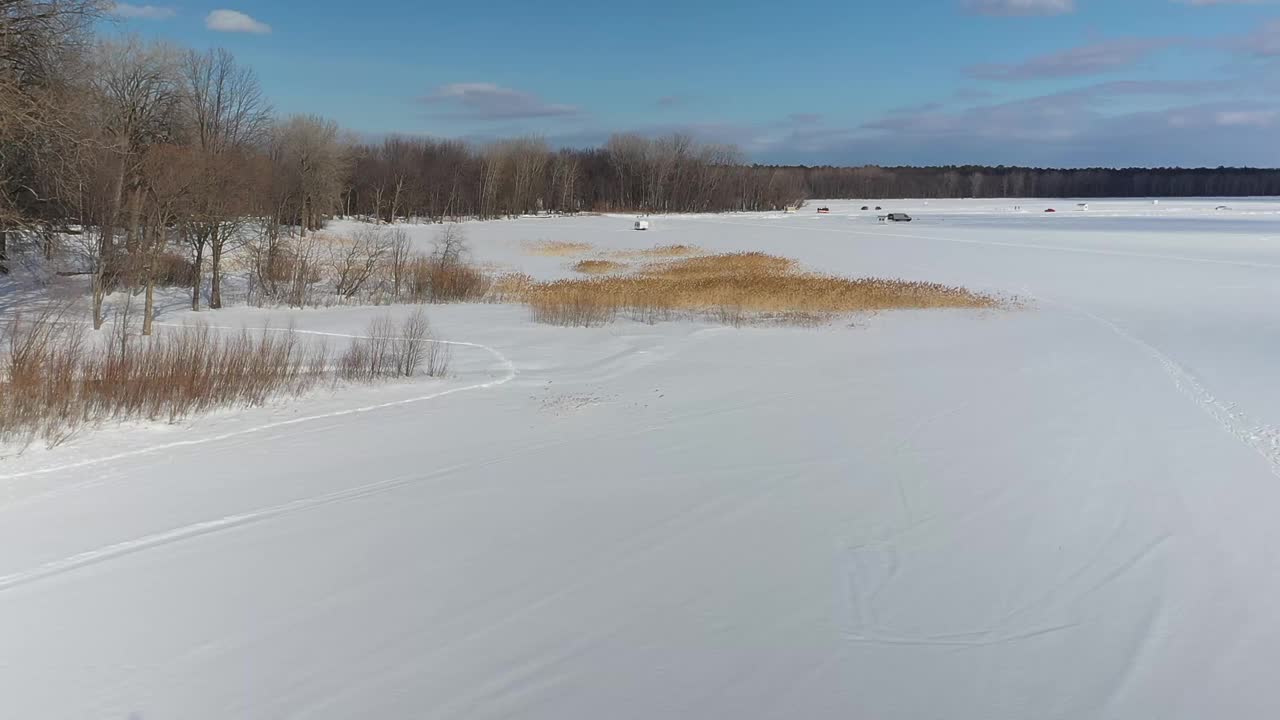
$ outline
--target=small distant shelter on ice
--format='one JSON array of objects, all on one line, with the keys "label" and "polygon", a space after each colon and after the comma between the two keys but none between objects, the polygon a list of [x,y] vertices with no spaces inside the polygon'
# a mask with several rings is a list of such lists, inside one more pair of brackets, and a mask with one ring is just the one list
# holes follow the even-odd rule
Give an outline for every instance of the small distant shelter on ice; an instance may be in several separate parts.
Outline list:
[{"label": "small distant shelter on ice", "polygon": [[647,231],[649,228],[649,221],[637,219],[634,224],[634,230],[639,231]]}]

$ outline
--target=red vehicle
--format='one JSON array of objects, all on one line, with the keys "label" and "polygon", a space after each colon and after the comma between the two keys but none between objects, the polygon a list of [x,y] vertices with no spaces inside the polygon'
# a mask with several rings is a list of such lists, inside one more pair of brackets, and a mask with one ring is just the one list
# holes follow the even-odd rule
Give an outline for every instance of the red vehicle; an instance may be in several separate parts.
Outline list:
[{"label": "red vehicle", "polygon": [[1053,208],[1049,208],[1044,211],[1046,213],[1056,213],[1056,210]]},{"label": "red vehicle", "polygon": [[829,214],[829,208],[825,207],[821,207],[817,209],[817,213],[820,214]]}]

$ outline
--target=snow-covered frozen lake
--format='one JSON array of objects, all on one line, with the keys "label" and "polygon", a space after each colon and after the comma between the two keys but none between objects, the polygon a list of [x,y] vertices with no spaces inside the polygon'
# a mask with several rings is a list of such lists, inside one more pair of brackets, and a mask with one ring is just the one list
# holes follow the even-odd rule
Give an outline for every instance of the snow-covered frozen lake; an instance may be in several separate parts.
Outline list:
[{"label": "snow-covered frozen lake", "polygon": [[[0,716],[20,718],[532,718],[568,720],[679,718],[974,718],[1273,718],[1280,709],[1280,344],[1280,201],[1210,199],[1179,201],[1001,201],[814,201],[798,213],[650,218],[651,230],[635,233],[627,216],[530,219],[464,225],[477,260],[544,278],[567,276],[575,258],[666,243],[787,255],[818,271],[935,281],[1021,297],[1020,311],[882,313],[814,329],[619,322],[596,330],[536,325],[514,304],[428,307],[433,326],[454,346],[454,378],[326,393],[281,406],[220,414],[180,426],[115,426],[0,462]],[[360,332],[383,309],[238,310],[203,316],[226,326],[281,324],[338,335]],[[590,243],[595,249],[573,258],[530,255],[537,241]],[[910,212],[912,224],[879,224],[876,214]],[[407,226],[424,247],[437,228]]]}]

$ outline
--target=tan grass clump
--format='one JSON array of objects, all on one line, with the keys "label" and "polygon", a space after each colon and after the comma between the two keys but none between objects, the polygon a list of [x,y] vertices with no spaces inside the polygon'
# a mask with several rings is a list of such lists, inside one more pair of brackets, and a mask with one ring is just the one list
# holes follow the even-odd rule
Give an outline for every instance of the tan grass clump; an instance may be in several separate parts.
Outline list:
[{"label": "tan grass clump", "polygon": [[592,259],[594,260],[582,260],[575,264],[572,269],[580,273],[591,275],[601,275],[618,273],[628,268],[627,264],[606,260]]},{"label": "tan grass clump", "polygon": [[527,242],[522,245],[527,253],[535,255],[553,257],[566,257],[591,253],[595,248],[588,243],[559,241],[539,241],[537,242]]},{"label": "tan grass clump", "polygon": [[525,300],[530,288],[535,284],[532,277],[523,273],[508,273],[496,277],[491,284],[489,294],[485,300],[496,303],[521,302]]},{"label": "tan grass clump", "polygon": [[620,314],[646,322],[701,316],[734,325],[758,322],[812,324],[839,314],[894,309],[947,308],[992,308],[1000,306],[999,300],[961,288],[930,283],[874,278],[854,279],[796,271],[794,261],[760,253],[740,253],[693,258],[654,266],[637,275],[596,277],[540,283],[530,287],[525,297],[536,320],[553,324],[589,326],[611,321]]},{"label": "tan grass clump", "polygon": [[636,250],[623,250],[614,252],[613,256],[618,257],[644,259],[671,258],[680,258],[703,254],[703,250],[695,246],[679,244],[656,246],[651,248]]},{"label": "tan grass clump", "polygon": [[758,252],[743,252],[729,254],[695,257],[679,261],[653,265],[646,269],[645,275],[662,278],[687,280],[731,276],[758,276],[789,273],[797,267],[797,263],[793,260]]}]

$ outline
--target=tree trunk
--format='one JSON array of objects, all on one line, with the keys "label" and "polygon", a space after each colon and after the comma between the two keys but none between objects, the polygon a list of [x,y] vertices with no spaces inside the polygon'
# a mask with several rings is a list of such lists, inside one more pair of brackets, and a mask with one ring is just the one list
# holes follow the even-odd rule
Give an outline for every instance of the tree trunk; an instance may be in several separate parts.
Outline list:
[{"label": "tree trunk", "polygon": [[100,231],[97,262],[93,282],[93,325],[95,330],[101,329],[104,319],[102,311],[106,292],[106,269],[114,252],[115,220],[118,212],[123,191],[125,172],[125,161],[121,157],[119,170],[114,179],[110,201]]},{"label": "tree trunk", "polygon": [[0,227],[0,275],[7,275],[9,272],[7,261],[8,230]]},{"label": "tree trunk", "polygon": [[147,271],[144,313],[142,331],[142,335],[149,336],[152,334],[152,327],[154,311],[154,272],[150,262]]},{"label": "tree trunk", "polygon": [[142,201],[143,187],[139,183],[130,193],[128,210],[129,216],[126,239],[126,248],[131,256],[137,252],[141,229]]},{"label": "tree trunk", "polygon": [[202,239],[195,249],[192,294],[192,310],[197,312],[200,308],[200,291],[202,283],[202,266],[204,250],[204,243]]},{"label": "tree trunk", "polygon": [[103,314],[104,294],[105,296],[104,280],[101,268],[101,266],[94,274],[92,282],[92,306],[93,326],[95,330],[101,329],[104,322]]},{"label": "tree trunk", "polygon": [[123,158],[121,158],[119,171],[113,180],[112,191],[106,215],[101,229],[100,240],[101,266],[105,266],[115,251],[115,224],[118,216],[122,198],[126,170]]},{"label": "tree trunk", "polygon": [[223,229],[219,228],[214,230],[211,240],[211,292],[209,304],[210,309],[222,309],[220,289],[221,271],[220,267],[224,243]]}]

